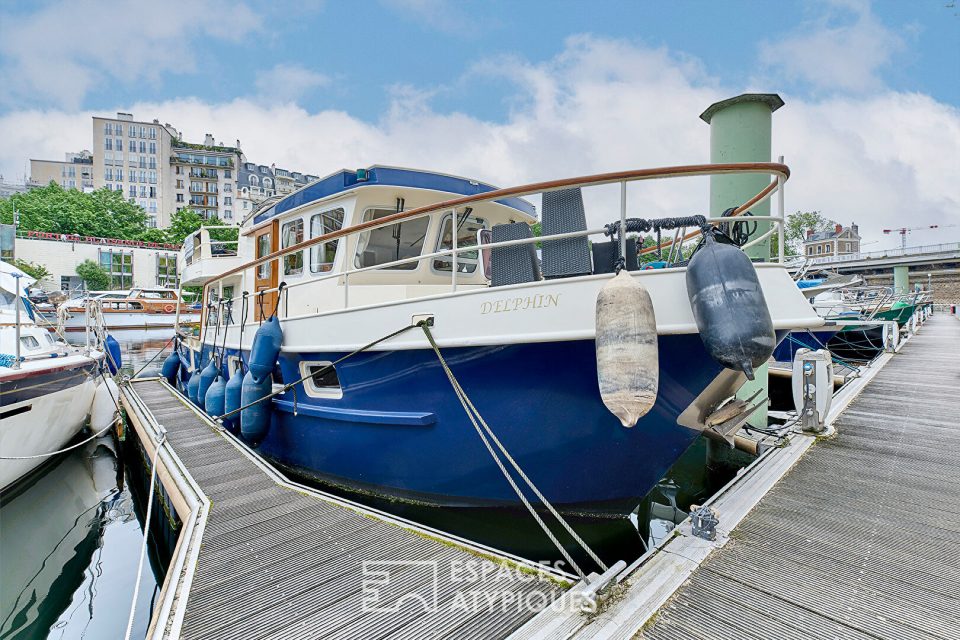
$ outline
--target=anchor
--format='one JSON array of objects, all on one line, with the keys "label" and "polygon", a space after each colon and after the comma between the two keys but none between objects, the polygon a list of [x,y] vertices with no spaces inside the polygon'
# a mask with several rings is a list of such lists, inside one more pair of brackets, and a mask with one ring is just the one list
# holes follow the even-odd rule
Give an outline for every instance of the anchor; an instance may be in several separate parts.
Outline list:
[{"label": "anchor", "polygon": [[730,445],[734,447],[734,435],[761,406],[766,399],[750,405],[763,390],[759,389],[745,400],[734,398],[720,406],[706,417],[705,426],[725,439]]}]

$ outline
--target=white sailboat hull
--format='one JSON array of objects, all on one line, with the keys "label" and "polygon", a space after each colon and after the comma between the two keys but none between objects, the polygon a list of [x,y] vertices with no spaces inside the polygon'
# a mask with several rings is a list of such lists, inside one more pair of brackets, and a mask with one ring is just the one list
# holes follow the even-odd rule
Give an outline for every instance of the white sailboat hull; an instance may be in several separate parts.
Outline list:
[{"label": "white sailboat hull", "polygon": [[[12,404],[3,406],[3,418],[0,423],[0,455],[9,457],[22,456],[33,456],[59,450],[65,446],[82,429],[89,414],[97,386],[93,378],[88,378],[78,384]],[[47,456],[35,458],[12,460],[6,459],[0,460],[0,491],[4,490],[48,460]]]}]

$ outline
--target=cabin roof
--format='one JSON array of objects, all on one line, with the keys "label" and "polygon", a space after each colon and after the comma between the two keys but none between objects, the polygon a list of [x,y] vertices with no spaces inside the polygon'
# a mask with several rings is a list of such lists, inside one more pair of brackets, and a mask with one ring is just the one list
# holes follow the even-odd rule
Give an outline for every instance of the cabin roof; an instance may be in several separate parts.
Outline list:
[{"label": "cabin roof", "polygon": [[[409,187],[441,191],[464,196],[479,194],[497,190],[494,186],[466,178],[419,170],[376,165],[364,169],[358,170],[341,170],[318,180],[285,197],[272,206],[255,215],[253,224],[258,224],[290,210],[333,195],[369,185]],[[535,207],[523,198],[505,198],[497,202],[531,216],[535,216]],[[366,180],[361,175],[362,171],[366,173]]]}]

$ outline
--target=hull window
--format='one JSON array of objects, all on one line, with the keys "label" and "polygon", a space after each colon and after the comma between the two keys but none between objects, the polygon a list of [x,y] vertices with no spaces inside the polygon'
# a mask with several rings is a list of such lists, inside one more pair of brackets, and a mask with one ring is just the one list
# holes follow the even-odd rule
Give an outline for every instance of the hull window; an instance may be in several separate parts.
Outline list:
[{"label": "hull window", "polygon": [[[338,208],[333,210],[313,215],[310,220],[310,237],[313,238],[342,229],[344,214],[344,208]],[[338,245],[338,240],[333,240],[310,248],[310,267],[311,273],[317,273],[326,272],[332,269]]]},{"label": "hull window", "polygon": [[334,368],[326,368],[332,363],[324,361],[301,362],[300,368],[302,377],[311,376],[305,379],[305,390],[309,396],[327,398],[342,398],[342,391],[337,373]]},{"label": "hull window", "polygon": [[[426,216],[379,228],[360,234],[355,262],[357,268],[370,267],[418,256],[422,253],[430,217]],[[364,221],[377,220],[396,213],[393,209],[373,209],[365,212]],[[419,263],[413,262],[385,268],[397,270],[415,270]]]}]

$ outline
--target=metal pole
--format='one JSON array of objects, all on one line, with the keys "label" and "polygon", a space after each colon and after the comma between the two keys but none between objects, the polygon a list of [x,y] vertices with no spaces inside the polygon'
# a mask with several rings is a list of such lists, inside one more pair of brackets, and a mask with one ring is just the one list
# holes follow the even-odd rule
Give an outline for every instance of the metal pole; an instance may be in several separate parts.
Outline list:
[{"label": "metal pole", "polygon": [[[785,255],[785,209],[784,186],[784,180],[782,175],[777,175],[778,189],[778,215],[780,219],[778,237],[778,262],[783,264]],[[783,164],[784,160],[784,156],[780,155],[778,159],[779,163]]]},{"label": "metal pole", "polygon": [[15,281],[16,296],[15,299],[15,360],[12,366],[13,369],[20,369],[20,364],[21,351],[20,336],[21,329],[20,310],[21,303],[20,296],[20,274],[13,274]]},{"label": "metal pole", "polygon": [[627,185],[626,181],[621,181],[620,198],[620,239],[620,255],[623,260],[626,261],[626,201]]},{"label": "metal pole", "polygon": [[452,291],[456,293],[457,285],[458,253],[457,255],[458,243],[458,235],[457,212],[455,208],[451,213],[452,241]]}]

